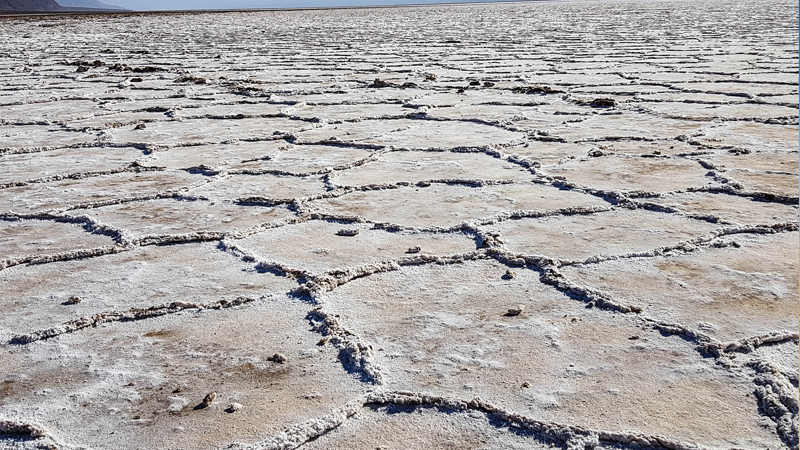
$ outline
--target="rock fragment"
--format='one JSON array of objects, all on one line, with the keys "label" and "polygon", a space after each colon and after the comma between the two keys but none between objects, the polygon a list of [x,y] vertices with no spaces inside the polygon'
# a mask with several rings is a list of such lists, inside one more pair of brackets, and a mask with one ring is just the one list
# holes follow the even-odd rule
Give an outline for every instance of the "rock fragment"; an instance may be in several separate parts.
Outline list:
[{"label": "rock fragment", "polygon": [[508,317],[511,317],[520,315],[523,311],[525,307],[525,306],[521,304],[509,309],[508,310],[506,314],[503,314]]},{"label": "rock fragment", "polygon": [[280,364],[282,364],[289,360],[286,356],[281,353],[275,353],[275,354],[267,358],[268,361],[271,361]]},{"label": "rock fragment", "polygon": [[592,100],[589,106],[596,108],[608,108],[616,106],[616,101],[612,98],[597,98]]},{"label": "rock fragment", "polygon": [[346,236],[350,237],[355,236],[359,234],[359,230],[357,229],[340,229],[336,234],[339,236]]},{"label": "rock fragment", "polygon": [[413,246],[415,247],[410,247],[406,252],[406,253],[411,254],[419,253],[421,251],[421,247],[417,246]]},{"label": "rock fragment", "polygon": [[204,409],[209,407],[215,400],[217,396],[216,392],[210,392],[210,393],[206,395],[202,401],[195,409]]},{"label": "rock fragment", "polygon": [[391,87],[390,83],[380,79],[381,78],[376,78],[370,86],[371,87],[378,88]]},{"label": "rock fragment", "polygon": [[238,411],[242,409],[243,405],[239,403],[235,402],[234,402],[230,404],[229,404],[225,410],[225,412],[229,413],[233,413]]}]

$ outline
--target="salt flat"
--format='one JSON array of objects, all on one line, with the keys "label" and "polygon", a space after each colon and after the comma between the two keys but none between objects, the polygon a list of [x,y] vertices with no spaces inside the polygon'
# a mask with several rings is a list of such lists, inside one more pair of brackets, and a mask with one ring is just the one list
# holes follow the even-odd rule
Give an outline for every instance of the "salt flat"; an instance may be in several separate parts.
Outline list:
[{"label": "salt flat", "polygon": [[119,449],[674,449],[798,449],[798,6],[796,1],[648,1],[644,2],[533,2],[395,8],[0,18],[0,448]]}]

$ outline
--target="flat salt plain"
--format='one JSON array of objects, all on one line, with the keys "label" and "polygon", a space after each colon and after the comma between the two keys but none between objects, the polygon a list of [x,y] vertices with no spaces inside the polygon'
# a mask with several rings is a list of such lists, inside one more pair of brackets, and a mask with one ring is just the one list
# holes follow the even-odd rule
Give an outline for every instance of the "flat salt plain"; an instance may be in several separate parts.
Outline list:
[{"label": "flat salt plain", "polygon": [[798,2],[789,1],[710,1],[544,2],[368,9],[0,18],[0,448],[123,449],[557,449],[798,449]]}]

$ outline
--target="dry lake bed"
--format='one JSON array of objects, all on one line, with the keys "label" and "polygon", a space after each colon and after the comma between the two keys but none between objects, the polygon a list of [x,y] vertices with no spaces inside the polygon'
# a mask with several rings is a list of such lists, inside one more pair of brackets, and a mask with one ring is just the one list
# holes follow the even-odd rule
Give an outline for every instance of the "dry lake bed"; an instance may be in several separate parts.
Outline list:
[{"label": "dry lake bed", "polygon": [[798,449],[798,5],[796,1],[710,1],[542,2],[394,8],[0,18],[0,449],[620,449]]}]

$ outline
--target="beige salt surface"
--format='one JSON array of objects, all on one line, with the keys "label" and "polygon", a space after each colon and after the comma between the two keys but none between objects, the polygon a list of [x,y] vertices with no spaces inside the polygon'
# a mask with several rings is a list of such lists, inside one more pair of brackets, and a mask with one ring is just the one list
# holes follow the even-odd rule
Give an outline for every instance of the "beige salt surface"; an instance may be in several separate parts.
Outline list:
[{"label": "beige salt surface", "polygon": [[69,214],[80,215],[87,215],[100,222],[130,232],[134,236],[176,234],[198,232],[218,232],[231,233],[242,232],[256,226],[296,216],[285,206],[250,208],[222,201],[179,199],[160,199],[156,200],[126,203],[98,208],[72,210]]},{"label": "beige salt surface", "polygon": [[337,185],[352,186],[359,186],[371,184],[383,184],[389,182],[407,182],[414,183],[419,181],[456,179],[467,180],[503,180],[528,181],[532,179],[531,173],[525,167],[483,153],[443,152],[390,152],[380,156],[378,160],[370,163],[357,170],[339,172],[333,180]]},{"label": "beige salt surface", "polygon": [[660,198],[649,200],[653,203],[677,209],[687,214],[705,216],[713,216],[725,221],[745,225],[766,225],[776,223],[791,223],[797,221],[799,211],[797,205],[785,204],[764,201],[723,193],[712,193],[694,192],[665,195]]},{"label": "beige salt surface", "polygon": [[32,153],[10,154],[0,158],[0,184],[21,182],[59,176],[97,172],[121,170],[142,157],[142,151],[134,148],[89,147],[76,149],[69,148],[50,151]]},{"label": "beige salt surface", "polygon": [[[326,309],[339,315],[340,323],[373,345],[376,363],[383,368],[387,386],[397,389],[463,398],[477,397],[540,420],[569,423],[595,429],[624,430],[663,436],[708,446],[775,447],[779,440],[757,416],[758,404],[748,380],[731,376],[729,372],[698,354],[691,345],[676,337],[665,338],[653,330],[643,329],[634,316],[592,309],[539,282],[537,272],[520,269],[512,280],[501,279],[507,267],[486,260],[448,266],[411,267],[355,280],[325,296]],[[526,306],[521,315],[508,317],[505,312],[519,304]],[[706,414],[709,403],[721,414]]]},{"label": "beige salt surface", "polygon": [[616,256],[650,251],[660,247],[671,246],[699,237],[720,228],[718,225],[673,214],[655,212],[642,209],[631,210],[618,208],[613,210],[589,214],[510,220],[485,227],[499,233],[508,250],[513,253],[540,255],[565,260],[585,260],[590,257],[603,255]]},{"label": "beige salt surface", "polygon": [[741,184],[746,191],[757,191],[797,198],[800,187],[798,181],[798,175],[786,173],[775,173],[745,170],[739,170],[735,171],[728,171],[724,174],[735,180]]},{"label": "beige salt surface", "polygon": [[378,448],[386,450],[402,450],[410,448],[441,449],[476,449],[487,450],[499,448],[515,450],[542,450],[560,448],[562,447],[526,434],[522,431],[503,426],[479,412],[456,411],[444,408],[426,407],[409,407],[392,405],[383,407],[366,406],[341,426],[320,438],[301,447],[304,450],[318,450],[336,448],[346,448],[354,450],[374,450]]},{"label": "beige salt surface", "polygon": [[369,191],[358,191],[336,198],[318,200],[311,203],[315,209],[334,214],[355,215],[375,222],[390,223],[413,227],[451,227],[464,222],[508,213],[515,210],[551,211],[563,208],[609,207],[608,203],[597,197],[569,190],[560,190],[550,186],[530,184],[518,185],[494,185],[478,188],[461,185],[432,184],[427,187],[406,187]]},{"label": "beige salt surface", "polygon": [[[13,266],[0,272],[0,286],[4,294],[0,302],[4,313],[0,321],[0,340],[8,341],[11,337],[51,328],[72,320],[101,313],[124,312],[133,308],[144,308],[176,302],[213,303],[224,299],[235,300],[239,297],[257,297],[274,292],[287,292],[297,284],[287,278],[258,273],[251,264],[242,263],[236,256],[220,251],[215,243],[141,247],[120,253],[91,258],[58,262],[42,265]],[[82,299],[78,304],[64,304],[73,296]]]},{"label": "beige salt surface", "polygon": [[109,236],[87,232],[81,225],[41,220],[20,220],[18,221],[0,221],[0,260],[17,258],[26,256],[61,253],[75,250],[96,248],[115,244]]},{"label": "beige salt surface", "polygon": [[686,158],[645,158],[633,156],[609,156],[605,157],[575,159],[555,167],[548,167],[547,172],[552,175],[562,176],[572,183],[597,189],[612,190],[658,192],[666,192],[686,189],[692,187],[701,187],[712,182],[712,178],[706,176],[707,170],[696,161]]},{"label": "beige salt surface", "polygon": [[602,290],[620,302],[639,305],[648,316],[663,321],[690,324],[717,339],[726,342],[782,330],[798,330],[798,265],[799,241],[797,233],[783,233],[777,235],[760,237],[732,236],[741,248],[709,249],[698,253],[664,258],[619,260],[581,266],[561,268],[562,273],[569,279]]},{"label": "beige salt surface", "polygon": [[247,450],[320,448],[650,450],[797,450],[798,393],[797,3],[786,0],[731,1],[579,2],[499,2],[382,8],[228,11],[197,14],[0,16],[0,405],[0,449],[214,449]]},{"label": "beige salt surface", "polygon": [[321,195],[328,191],[321,178],[317,176],[298,177],[274,175],[267,174],[259,176],[255,175],[230,175],[215,179],[211,182],[196,189],[192,190],[192,194],[205,197],[217,201],[221,200],[236,201],[254,198],[261,198],[273,200],[286,200]]},{"label": "beige salt surface", "polygon": [[[352,224],[315,220],[287,227],[271,229],[241,240],[234,241],[236,247],[246,251],[262,261],[280,263],[292,269],[298,269],[319,274],[337,269],[343,269],[413,256],[417,253],[424,255],[447,255],[472,252],[477,248],[474,236],[458,232],[436,234],[430,233],[398,232],[376,229],[364,224]],[[345,236],[337,234],[342,230],[359,230],[355,236]],[[408,252],[415,247],[419,247],[419,252]]]},{"label": "beige salt surface", "polygon": [[47,183],[40,183],[3,189],[0,198],[0,211],[13,211],[17,213],[28,213],[45,210],[69,208],[82,205],[115,202],[121,197],[153,197],[162,193],[182,191],[206,181],[201,177],[182,172],[144,171],[142,172],[128,172],[78,179],[68,179]]},{"label": "beige salt surface", "polygon": [[[77,332],[59,339],[30,344],[36,350],[4,347],[0,356],[9,363],[0,368],[0,416],[23,419],[33,414],[37,423],[65,444],[95,448],[174,448],[217,449],[239,440],[259,441],[297,422],[305,421],[344,403],[362,391],[358,381],[340,368],[334,348],[315,346],[319,336],[310,330],[304,317],[308,306],[284,295],[231,309],[216,311],[187,310],[181,313],[126,324],[114,323]],[[213,391],[215,400],[206,408],[198,408],[204,398]],[[287,357],[283,364],[270,360],[277,352]],[[238,410],[229,413],[229,406],[235,403],[240,405]]]}]

